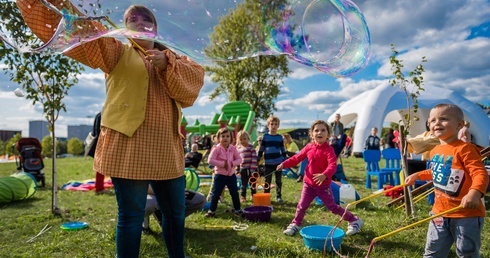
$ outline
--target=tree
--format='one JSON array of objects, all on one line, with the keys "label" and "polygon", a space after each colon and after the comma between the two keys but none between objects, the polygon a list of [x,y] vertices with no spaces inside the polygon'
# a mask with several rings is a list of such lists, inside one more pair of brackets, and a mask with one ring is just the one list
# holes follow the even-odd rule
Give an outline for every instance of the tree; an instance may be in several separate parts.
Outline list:
[{"label": "tree", "polygon": [[5,153],[9,155],[10,156],[14,155],[18,155],[17,151],[15,150],[15,146],[13,149],[12,146],[14,145],[22,138],[21,134],[17,133],[10,139],[5,143]]},{"label": "tree", "polygon": [[[280,16],[278,12],[286,1],[275,1],[270,3],[266,9],[261,6],[262,1],[254,0],[247,0],[237,6],[236,10],[232,10],[229,14],[223,17],[210,36],[210,44],[205,50],[206,56],[223,60],[243,58],[237,61],[215,61],[215,65],[206,67],[206,71],[212,75],[212,81],[219,83],[209,98],[213,99],[223,94],[227,95],[230,101],[242,100],[249,103],[258,118],[265,119],[276,109],[274,102],[280,91],[279,87],[283,82],[283,78],[292,72],[288,67],[288,59],[284,56],[263,56],[249,57],[254,53],[264,52],[264,43],[267,29],[263,19],[273,20]],[[243,59],[246,55],[250,58]]]},{"label": "tree", "polygon": [[84,149],[83,142],[77,138],[76,137],[70,139],[67,144],[67,153],[75,155],[80,155],[84,154]]},{"label": "tree", "polygon": [[[62,100],[68,94],[68,90],[78,82],[77,75],[81,73],[84,69],[82,65],[74,60],[59,54],[50,52],[32,53],[27,52],[21,53],[10,47],[3,40],[0,44],[0,57],[2,57],[6,66],[4,69],[9,76],[11,81],[20,84],[27,93],[26,98],[32,100],[33,104],[42,103],[44,114],[48,122],[53,142],[51,146],[55,146],[54,142],[56,138],[55,129],[55,123],[58,118],[60,111],[66,112],[66,107]],[[24,22],[14,2],[7,0],[0,0],[2,7],[1,18],[7,29],[11,34],[12,43],[17,46],[30,46],[32,49],[40,46],[44,43],[37,39]],[[53,193],[52,212],[59,215],[57,192],[56,171],[56,148],[53,148],[49,156],[53,156],[52,163],[53,161],[52,171],[53,175],[52,188]],[[43,153],[48,152],[43,147]]]},{"label": "tree", "polygon": [[[390,62],[394,76],[394,78],[389,80],[392,86],[396,87],[397,86],[401,88],[406,95],[407,105],[407,111],[403,114],[402,119],[404,126],[400,128],[400,140],[402,155],[402,167],[405,177],[407,177],[408,173],[406,165],[406,161],[408,146],[404,136],[408,135],[409,130],[414,121],[419,120],[416,114],[418,110],[418,97],[420,96],[420,92],[424,90],[423,85],[424,79],[422,75],[425,70],[422,64],[428,61],[424,55],[421,60],[421,64],[418,64],[413,70],[408,73],[408,78],[406,78],[404,73],[402,70],[404,66],[403,61],[397,58],[398,52],[393,44],[391,46],[392,55],[390,57]],[[415,208],[413,204],[413,197],[410,190],[406,187],[404,188],[405,204],[407,215],[415,215]]]},{"label": "tree", "polygon": [[57,142],[56,147],[57,153],[60,154],[68,153],[67,142],[68,141],[64,141],[57,139],[56,144]]},{"label": "tree", "polygon": [[5,149],[5,145],[7,143],[1,140],[0,141],[0,155],[4,155],[6,154]]},{"label": "tree", "polygon": [[52,137],[48,135],[49,136],[45,136],[41,141],[42,148],[42,152],[41,152],[44,157],[47,157],[52,158],[53,156],[53,142]]}]

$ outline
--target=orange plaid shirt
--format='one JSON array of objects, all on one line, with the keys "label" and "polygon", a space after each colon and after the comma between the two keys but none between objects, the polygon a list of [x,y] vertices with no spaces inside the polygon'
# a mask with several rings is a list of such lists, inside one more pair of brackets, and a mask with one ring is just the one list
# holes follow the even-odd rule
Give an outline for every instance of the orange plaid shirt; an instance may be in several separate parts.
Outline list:
[{"label": "orange plaid shirt", "polygon": [[[128,85],[128,87],[148,88],[146,103],[145,119],[131,137],[109,128],[103,126],[100,133],[94,160],[94,170],[107,176],[141,180],[165,180],[184,176],[184,156],[181,139],[177,129],[180,122],[179,109],[175,102],[181,103],[184,107],[192,105],[196,99],[203,85],[204,71],[202,67],[186,58],[176,59],[170,51],[164,51],[169,61],[166,71],[159,71],[150,64],[140,52],[139,56],[143,61],[148,73],[148,85]],[[109,75],[118,63],[124,50],[137,51],[113,38],[100,38],[83,44],[69,51],[65,54],[88,66],[100,69]],[[37,36],[45,42],[50,39],[61,18],[58,14],[48,9],[39,0],[18,0],[17,3],[26,23]],[[59,8],[77,9],[69,1],[53,0],[50,3]],[[93,28],[103,29],[102,25],[92,20]],[[112,92],[108,90],[106,98],[116,98]]]}]

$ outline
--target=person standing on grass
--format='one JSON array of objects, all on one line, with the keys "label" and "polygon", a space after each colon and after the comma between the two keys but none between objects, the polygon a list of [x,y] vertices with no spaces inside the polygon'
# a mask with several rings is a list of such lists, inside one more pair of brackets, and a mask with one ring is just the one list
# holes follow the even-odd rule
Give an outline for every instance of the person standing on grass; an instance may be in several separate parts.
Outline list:
[{"label": "person standing on grass", "polygon": [[205,216],[208,217],[214,217],[217,207],[219,199],[226,185],[231,196],[234,208],[230,211],[234,214],[240,216],[244,213],[241,209],[237,184],[237,178],[235,172],[235,167],[241,164],[242,159],[235,146],[231,145],[232,139],[232,135],[230,130],[226,128],[220,128],[217,133],[216,136],[218,143],[212,150],[209,156],[208,163],[214,166],[213,168],[214,172],[212,190],[211,201],[209,210]]},{"label": "person standing on grass", "polygon": [[[267,120],[267,125],[269,132],[264,134],[262,138],[259,150],[258,156],[259,160],[264,156],[265,170],[265,177],[266,185],[272,186],[271,185],[273,173],[275,175],[276,185],[276,201],[280,203],[284,202],[282,198],[282,170],[276,170],[277,165],[286,159],[286,152],[282,136],[277,133],[280,123],[279,117],[271,116]],[[263,190],[266,193],[270,193],[270,186]]]},{"label": "person standing on grass", "polygon": [[381,142],[380,138],[377,135],[378,129],[375,127],[374,126],[371,130],[371,134],[366,140],[364,147],[365,150],[380,150],[380,146]]},{"label": "person standing on grass", "polygon": [[[139,257],[141,237],[148,186],[152,186],[157,200],[163,214],[163,235],[168,257],[185,257],[184,247],[185,199],[184,156],[180,132],[181,108],[191,106],[197,98],[204,82],[204,68],[186,57],[178,55],[163,45],[147,38],[133,38],[131,43],[126,44],[115,38],[109,37],[102,37],[75,47],[63,53],[92,68],[102,70],[106,75],[106,99],[102,113],[101,128],[94,159],[94,170],[111,177],[118,206],[118,218],[115,237],[117,257]],[[18,0],[16,3],[26,23],[37,37],[46,42],[53,36],[56,30],[46,29],[48,24],[55,28],[62,18],[61,14],[45,6],[42,1]],[[132,5],[124,12],[123,19],[126,28],[134,32],[157,35],[157,21],[151,10],[141,5]],[[75,15],[86,16],[68,1],[48,0],[52,7]],[[107,30],[103,24],[95,20],[90,20],[90,25],[82,29],[84,33],[91,29],[98,34]]]},{"label": "person standing on grass", "polygon": [[348,228],[345,234],[350,235],[357,233],[363,225],[363,221],[336,203],[330,186],[332,182],[332,178],[336,171],[337,165],[337,157],[333,149],[328,142],[331,132],[327,122],[320,120],[316,120],[312,125],[310,129],[310,134],[312,142],[307,144],[299,153],[288,159],[277,166],[277,170],[294,166],[307,158],[309,162],[306,168],[303,182],[303,186],[300,199],[297,207],[295,216],[291,222],[283,233],[287,235],[291,236],[300,230],[306,212],[313,200],[318,196],[326,207],[334,214],[338,215],[348,222]]},{"label": "person standing on grass", "polygon": [[431,159],[431,168],[408,176],[405,180],[405,184],[412,185],[418,180],[433,180],[435,192],[435,201],[430,215],[438,214],[459,206],[463,208],[434,219],[429,223],[425,248],[424,257],[448,257],[451,247],[455,243],[457,257],[480,258],[479,251],[481,247],[481,237],[486,211],[483,198],[487,190],[489,180],[487,172],[482,162],[480,153],[475,145],[458,139],[458,132],[464,125],[464,116],[462,111],[458,106],[450,104],[439,104],[431,109],[428,121],[431,133],[441,142],[430,151]]},{"label": "person standing on grass", "polygon": [[385,137],[385,149],[392,148],[396,148],[396,143],[394,141],[395,138],[394,133],[394,129],[390,128],[388,132]]},{"label": "person standing on grass", "polygon": [[332,134],[333,136],[334,137],[338,139],[344,132],[344,127],[342,123],[340,121],[341,116],[338,112],[335,116],[335,118],[334,122],[331,123]]},{"label": "person standing on grass", "polygon": [[[246,194],[249,182],[250,176],[251,178],[252,173],[257,171],[257,155],[256,151],[254,147],[250,142],[251,140],[249,134],[245,131],[242,130],[237,133],[238,143],[236,147],[242,159],[239,172],[241,177],[241,181],[240,202],[246,202]],[[256,189],[251,188],[251,197],[256,193]]]}]

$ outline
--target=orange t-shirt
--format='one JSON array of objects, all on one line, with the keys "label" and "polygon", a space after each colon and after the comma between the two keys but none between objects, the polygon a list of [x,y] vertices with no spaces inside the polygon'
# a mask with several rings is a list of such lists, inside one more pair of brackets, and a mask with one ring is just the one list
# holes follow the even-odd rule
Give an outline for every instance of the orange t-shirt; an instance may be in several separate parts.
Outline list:
[{"label": "orange t-shirt", "polygon": [[[435,188],[435,202],[432,211],[436,214],[440,213],[460,205],[463,197],[472,189],[478,190],[484,196],[489,181],[487,172],[481,160],[481,156],[476,146],[472,144],[463,142],[459,139],[449,144],[439,145],[431,149],[431,168],[418,173],[421,180],[432,180]],[[485,217],[485,208],[482,200],[477,209],[462,209],[444,216],[450,218],[481,217]]]}]

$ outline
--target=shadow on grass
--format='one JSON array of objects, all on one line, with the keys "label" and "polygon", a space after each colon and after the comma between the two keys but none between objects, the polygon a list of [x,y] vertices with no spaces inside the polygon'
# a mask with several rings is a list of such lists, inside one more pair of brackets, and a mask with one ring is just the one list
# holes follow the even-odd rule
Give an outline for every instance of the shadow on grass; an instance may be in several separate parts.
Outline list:
[{"label": "shadow on grass", "polygon": [[43,197],[36,197],[35,195],[33,196],[32,196],[27,199],[13,201],[8,203],[4,203],[0,205],[0,208],[5,209],[26,209],[38,206],[39,203],[43,202]]},{"label": "shadow on grass", "polygon": [[[231,253],[228,253],[229,247],[232,246],[234,255],[241,254],[249,254],[252,252],[251,247],[257,244],[257,240],[253,237],[245,236],[238,231],[236,231],[231,228],[224,228],[228,226],[223,226],[223,228],[216,227],[212,228],[194,229],[186,229],[186,241],[192,243],[192,248],[188,249],[188,252],[192,253],[192,257],[201,257],[205,255],[213,254],[219,257],[229,257]],[[229,246],[223,249],[223,245]]]}]

